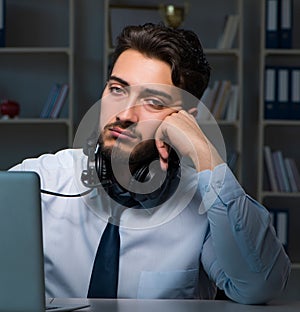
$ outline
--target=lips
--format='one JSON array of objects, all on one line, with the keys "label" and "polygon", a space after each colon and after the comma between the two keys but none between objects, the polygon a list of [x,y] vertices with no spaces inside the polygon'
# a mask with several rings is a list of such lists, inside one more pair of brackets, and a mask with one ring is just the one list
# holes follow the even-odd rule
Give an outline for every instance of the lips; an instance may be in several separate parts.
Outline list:
[{"label": "lips", "polygon": [[132,133],[132,132],[122,128],[118,127],[110,127],[109,130],[112,136],[117,138],[124,139],[135,139],[138,137]]}]

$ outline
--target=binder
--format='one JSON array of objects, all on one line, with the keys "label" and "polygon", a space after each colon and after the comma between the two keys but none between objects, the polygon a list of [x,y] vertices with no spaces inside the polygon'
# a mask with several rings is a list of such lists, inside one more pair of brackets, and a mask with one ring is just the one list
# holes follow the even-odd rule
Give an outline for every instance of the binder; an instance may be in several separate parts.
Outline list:
[{"label": "binder", "polygon": [[282,244],[286,251],[288,250],[289,240],[289,211],[284,209],[271,209],[269,210],[272,223],[274,228],[276,232],[277,237]]},{"label": "binder", "polygon": [[277,89],[276,84],[277,86],[276,68],[274,67],[266,67],[265,72],[265,82],[264,103],[264,118],[267,119],[274,119],[276,116],[276,109],[277,93]]},{"label": "binder", "polygon": [[266,40],[265,44],[267,49],[275,49],[279,47],[279,32],[278,28],[279,24],[278,22],[279,4],[279,0],[266,0],[266,21],[265,30]]},{"label": "binder", "polygon": [[289,102],[290,98],[289,94],[290,78],[290,69],[287,67],[282,67],[277,69],[278,83],[278,94],[277,101],[275,104],[275,108],[273,118],[276,119],[288,119],[290,115],[289,110],[290,112],[290,104]]},{"label": "binder", "polygon": [[293,18],[292,14],[293,10],[293,0],[279,0],[281,1],[280,6],[280,19],[279,40],[279,44],[280,48],[287,49],[293,48],[292,47],[292,42]]},{"label": "binder", "polygon": [[5,15],[6,9],[6,7],[5,0],[0,0],[0,47],[5,47],[5,37],[6,19]]},{"label": "binder", "polygon": [[290,96],[290,110],[289,119],[295,119],[299,120],[300,118],[300,68],[291,68],[290,73],[290,90],[289,88]]}]

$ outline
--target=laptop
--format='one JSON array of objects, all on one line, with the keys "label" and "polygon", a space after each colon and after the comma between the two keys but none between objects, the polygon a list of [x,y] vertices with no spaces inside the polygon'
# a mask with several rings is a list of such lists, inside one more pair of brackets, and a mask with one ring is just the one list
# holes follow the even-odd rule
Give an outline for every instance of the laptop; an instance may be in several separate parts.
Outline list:
[{"label": "laptop", "polygon": [[35,172],[0,171],[0,311],[11,312],[9,311],[19,312],[41,312],[46,310],[58,312],[59,311],[70,311],[86,307],[86,305],[60,306],[58,307],[50,304],[46,304],[45,294],[44,275],[43,243],[42,234],[40,183],[39,177]]}]

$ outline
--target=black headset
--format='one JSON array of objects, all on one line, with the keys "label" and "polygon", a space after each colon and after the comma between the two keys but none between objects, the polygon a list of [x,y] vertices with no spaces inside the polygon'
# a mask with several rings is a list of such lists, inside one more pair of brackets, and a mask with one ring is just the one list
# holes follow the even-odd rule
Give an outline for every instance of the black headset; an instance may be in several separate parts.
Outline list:
[{"label": "black headset", "polygon": [[[94,132],[91,137],[87,140],[83,150],[84,154],[87,155],[87,169],[83,170],[81,176],[81,182],[90,190],[76,194],[63,194],[42,189],[41,192],[48,195],[64,197],[80,197],[88,194],[94,189],[102,186],[108,195],[119,203],[127,207],[139,206],[140,203],[145,208],[152,208],[161,204],[171,197],[171,196],[176,190],[180,180],[180,163],[179,158],[175,150],[171,148],[168,160],[168,167],[165,179],[161,185],[154,191],[150,193],[136,193],[128,191],[118,183],[114,176],[110,160],[102,154],[100,146],[98,142],[98,136]],[[150,163],[157,159],[152,159],[151,161],[147,161],[144,165],[134,172],[131,179],[132,181],[147,182],[153,178],[153,173],[151,173],[149,167]]]},{"label": "black headset", "polygon": [[[171,196],[177,188],[180,178],[180,162],[177,154],[174,149],[171,149],[168,161],[168,169],[164,180],[160,186],[154,191],[150,193],[135,193],[126,189],[118,183],[114,176],[110,160],[102,154],[98,139],[99,138],[91,137],[86,143],[86,145],[83,150],[87,157],[87,169],[82,172],[81,180],[84,185],[89,188],[96,188],[101,185],[109,196],[124,206],[131,207],[141,204],[145,208],[151,208],[161,204],[171,197]],[[149,166],[152,161],[157,159],[152,159],[151,161],[147,161],[144,165],[134,172],[131,179],[140,182],[149,182],[153,177],[153,173],[150,171]]]}]

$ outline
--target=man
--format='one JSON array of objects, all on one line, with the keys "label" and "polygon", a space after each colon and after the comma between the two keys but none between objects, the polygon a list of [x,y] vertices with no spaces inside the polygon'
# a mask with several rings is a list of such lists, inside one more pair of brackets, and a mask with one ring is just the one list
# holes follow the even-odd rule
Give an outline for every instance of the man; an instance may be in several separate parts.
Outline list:
[{"label": "man", "polygon": [[231,300],[247,304],[264,303],[275,297],[284,289],[290,270],[290,262],[272,228],[267,210],[246,194],[222,159],[219,153],[204,134],[193,116],[197,102],[191,98],[199,99],[208,85],[210,70],[198,38],[191,31],[173,30],[161,25],[147,25],[126,27],[121,34],[113,57],[111,71],[101,100],[99,131],[93,143],[84,148],[85,156],[81,149],[70,149],[61,151],[54,155],[43,155],[37,159],[28,159],[12,169],[17,170],[34,170],[41,176],[41,188],[63,194],[73,194],[83,189],[81,179],[85,186],[92,187],[92,192],[77,198],[43,195],[43,219],[46,291],[48,297],[89,297],[91,278],[98,245],[105,228],[110,221],[119,230],[120,240],[116,296],[122,298],[214,298],[216,291],[215,285],[224,291]]}]

